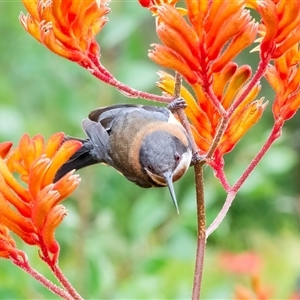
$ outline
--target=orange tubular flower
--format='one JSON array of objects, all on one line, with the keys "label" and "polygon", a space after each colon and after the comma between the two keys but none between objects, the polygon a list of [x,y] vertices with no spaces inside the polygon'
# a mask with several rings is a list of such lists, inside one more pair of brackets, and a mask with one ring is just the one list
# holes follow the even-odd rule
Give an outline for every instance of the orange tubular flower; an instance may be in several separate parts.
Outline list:
[{"label": "orange tubular flower", "polygon": [[16,244],[12,237],[9,235],[9,231],[8,228],[0,224],[0,258],[11,259],[17,261],[21,259],[23,260],[21,261],[27,261],[27,259],[26,254],[22,251],[21,251],[16,248]]},{"label": "orange tubular flower", "polygon": [[75,61],[84,66],[88,56],[89,58],[99,56],[100,49],[95,39],[95,35],[101,30],[108,20],[105,16],[110,10],[107,6],[109,0],[80,0],[76,1],[66,0],[22,0],[22,1],[28,12],[27,16],[21,13],[19,18],[24,29],[53,52],[70,60]]},{"label": "orange tubular flower", "polygon": [[[143,1],[143,5],[149,8],[157,17],[157,34],[164,45],[154,44],[153,49],[149,51],[149,57],[154,61],[164,67],[173,69],[182,75],[191,86],[196,98],[182,86],[181,93],[187,103],[186,113],[192,125],[192,131],[196,142],[203,155],[208,151],[216,135],[221,120],[243,93],[252,74],[251,68],[246,65],[239,67],[231,61],[244,49],[253,43],[256,37],[258,26],[252,18],[246,7],[246,1],[186,1],[186,8],[175,7],[176,1],[161,0],[159,1]],[[223,137],[227,139],[226,147],[223,140],[219,143],[220,149],[216,153],[221,156],[230,151],[239,140],[260,118],[265,107],[261,101],[254,101],[260,89],[259,83],[255,83],[248,91],[247,96],[244,96],[235,109],[227,116],[230,120]],[[158,86],[168,94],[172,94],[174,89],[174,78],[166,73],[161,72]],[[236,123],[237,119],[239,121],[238,134]]]},{"label": "orange tubular flower", "polygon": [[300,56],[299,45],[295,45],[283,55],[279,58],[274,61],[274,65],[269,65],[266,75],[267,80],[275,91],[276,95],[275,100],[273,104],[273,114],[276,121],[280,124],[289,119],[296,113],[300,106]]},{"label": "orange tubular flower", "polygon": [[[11,143],[4,143],[0,144],[0,250],[0,256],[8,258],[11,254],[15,244],[8,234],[8,229],[12,231],[17,235],[25,242],[31,245],[36,245],[41,248],[43,258],[48,259],[52,253],[52,262],[56,264],[56,259],[59,252],[59,246],[54,236],[54,232],[66,214],[66,209],[60,204],[64,199],[70,195],[80,182],[78,175],[73,175],[73,171],[67,174],[57,182],[53,183],[55,175],[58,170],[81,146],[80,141],[64,141],[64,133],[58,133],[51,136],[47,144],[41,135],[37,135],[31,139],[27,134],[23,135],[18,146],[9,153],[7,149],[11,147]],[[18,173],[24,184],[17,181],[13,175],[14,172]]]},{"label": "orange tubular flower", "polygon": [[278,58],[294,45],[300,42],[300,2],[297,0],[248,0],[247,4],[257,10],[257,12],[261,15],[263,22],[259,27],[259,32],[261,36],[260,51],[263,59],[269,56],[272,58]]}]

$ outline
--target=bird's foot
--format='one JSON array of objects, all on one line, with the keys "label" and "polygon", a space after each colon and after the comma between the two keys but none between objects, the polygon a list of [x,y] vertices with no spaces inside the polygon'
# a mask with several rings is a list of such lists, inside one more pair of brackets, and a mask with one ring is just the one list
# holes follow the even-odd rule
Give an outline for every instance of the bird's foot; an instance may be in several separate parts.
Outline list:
[{"label": "bird's foot", "polygon": [[187,107],[186,101],[181,97],[179,97],[175,99],[167,105],[167,109],[168,109],[173,113],[177,111],[179,109],[183,109]]}]

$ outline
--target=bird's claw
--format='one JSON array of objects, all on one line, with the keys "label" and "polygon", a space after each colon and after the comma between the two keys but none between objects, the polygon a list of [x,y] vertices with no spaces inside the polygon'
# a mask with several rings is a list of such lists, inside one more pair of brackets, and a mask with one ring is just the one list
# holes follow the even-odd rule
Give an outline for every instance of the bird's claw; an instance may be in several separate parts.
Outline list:
[{"label": "bird's claw", "polygon": [[187,107],[186,101],[181,97],[179,97],[175,99],[170,103],[168,104],[167,109],[168,109],[173,113],[177,111],[179,109],[183,109]]}]

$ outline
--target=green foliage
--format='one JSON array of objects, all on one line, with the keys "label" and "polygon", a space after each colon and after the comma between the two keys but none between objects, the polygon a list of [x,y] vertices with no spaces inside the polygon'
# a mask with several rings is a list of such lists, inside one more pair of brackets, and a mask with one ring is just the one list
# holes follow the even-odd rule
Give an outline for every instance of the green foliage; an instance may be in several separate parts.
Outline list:
[{"label": "green foliage", "polygon": [[[80,171],[82,182],[73,197],[64,202],[70,212],[57,233],[61,248],[60,266],[72,283],[85,298],[94,299],[148,299],[161,298],[178,299],[189,298],[191,291],[196,240],[196,220],[194,182],[192,169],[175,187],[181,213],[177,215],[167,189],[142,189],[125,180],[111,168],[99,166]],[[203,286],[203,299],[224,299],[231,296],[236,282],[247,282],[247,277],[241,279],[218,269],[218,253],[223,250],[230,251],[255,250],[263,257],[266,271],[262,273],[263,280],[273,285],[281,298],[292,290],[300,268],[295,250],[300,246],[296,239],[299,232],[299,140],[299,117],[287,124],[283,137],[268,154],[243,187],[224,222],[216,232],[209,238]],[[34,135],[40,133],[47,137],[57,131],[83,137],[80,122],[93,108],[124,102],[145,102],[138,99],[128,99],[112,88],[94,78],[85,70],[75,64],[53,54],[30,37],[18,23],[19,10],[24,10],[19,2],[0,2],[0,141],[10,140],[17,142],[24,132]],[[98,37],[101,46],[102,62],[118,79],[138,89],[160,93],[155,84],[157,67],[147,57],[148,46],[157,40],[154,30],[154,19],[134,1],[113,1],[110,21]],[[0,299],[7,299],[54,299],[52,295],[31,278],[8,261],[0,260]],[[250,161],[269,131],[270,104],[266,118],[252,129],[234,151],[227,156],[226,166],[233,183]],[[209,170],[205,171],[207,212],[208,224],[212,221],[224,202],[225,194]],[[38,257],[37,250],[26,247],[32,265],[45,274],[51,276]],[[239,64],[249,61],[250,53],[245,53],[239,57]],[[261,94],[271,101],[273,96],[271,90],[263,89]],[[281,285],[277,286],[279,278]]]}]

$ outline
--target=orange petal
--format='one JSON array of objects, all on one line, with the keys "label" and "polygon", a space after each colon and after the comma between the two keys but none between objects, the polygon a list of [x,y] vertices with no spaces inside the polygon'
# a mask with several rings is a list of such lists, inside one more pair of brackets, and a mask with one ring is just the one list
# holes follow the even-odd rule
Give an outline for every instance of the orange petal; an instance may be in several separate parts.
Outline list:
[{"label": "orange petal", "polygon": [[19,20],[24,29],[30,34],[37,40],[41,43],[41,39],[39,27],[40,27],[39,22],[30,15],[29,14],[25,15],[21,12],[19,16]]},{"label": "orange petal", "polygon": [[13,144],[12,142],[2,142],[4,143],[0,143],[0,156],[1,158],[5,158],[9,152]]},{"label": "orange petal", "polygon": [[[250,91],[244,99],[237,108],[232,115],[232,119],[233,118],[249,104],[255,100],[261,89],[261,86],[258,82]],[[244,88],[247,88],[247,85],[238,92],[236,99],[239,98],[239,94],[240,95],[244,92]]]},{"label": "orange petal", "polygon": [[82,62],[87,60],[87,57],[79,51],[64,47],[62,44],[61,45],[57,39],[56,39],[51,27],[50,24],[45,24],[40,28],[41,34],[41,40],[46,47],[53,52],[72,61]]},{"label": "orange petal", "polygon": [[59,168],[82,146],[82,143],[76,140],[69,140],[65,142],[64,142],[53,157],[52,162],[45,175],[43,183],[43,187],[53,182],[55,176]]},{"label": "orange petal", "polygon": [[276,4],[271,0],[266,0],[262,1],[257,1],[258,4],[257,9],[261,16],[262,16],[263,22],[265,26],[265,34],[260,46],[261,48],[261,54],[263,59],[265,59],[267,55],[273,51],[275,47],[275,38],[277,33],[278,27],[278,21],[276,9]]},{"label": "orange petal", "polygon": [[39,19],[38,8],[38,4],[39,0],[22,0],[23,3],[26,9],[31,16],[35,19],[39,21],[42,21]]},{"label": "orange petal", "polygon": [[16,247],[16,244],[14,240],[9,234],[9,229],[5,226],[0,224],[0,238],[1,240],[5,240],[8,244],[14,247]]},{"label": "orange petal", "polygon": [[213,89],[213,90],[215,94],[218,99],[221,99],[224,91],[230,79],[235,73],[238,68],[238,66],[236,63],[232,62],[226,64],[219,73],[214,74]]},{"label": "orange petal", "polygon": [[196,83],[198,84],[194,84],[192,87],[196,95],[196,98],[199,105],[202,111],[206,114],[208,119],[212,122],[213,116],[215,114],[216,110],[210,100],[204,92],[201,85],[201,84]]},{"label": "orange petal", "polygon": [[0,194],[0,223],[2,224],[8,228],[25,241],[26,243],[31,244],[36,244],[35,239],[34,241],[33,235],[35,232],[34,228],[32,224],[32,223],[12,209],[8,204],[5,198]]},{"label": "orange petal", "polygon": [[79,175],[74,175],[72,174],[76,171],[74,170],[65,175],[59,180],[54,184],[53,189],[58,191],[60,195],[55,204],[56,204],[60,201],[68,197],[76,188],[80,182],[81,178],[80,180]]},{"label": "orange petal", "polygon": [[188,16],[191,23],[198,36],[201,37],[204,32],[203,28],[205,17],[209,8],[209,4],[208,1],[189,0],[191,1],[186,1],[186,3],[188,10]]},{"label": "orange petal", "polygon": [[170,5],[165,5],[158,7],[157,12],[159,16],[163,23],[166,23],[168,29],[169,28],[173,28],[180,35],[187,45],[191,52],[194,56],[197,56],[199,52],[199,40],[196,33],[193,28],[187,23],[181,14],[177,9]]},{"label": "orange petal", "polygon": [[2,175],[4,179],[7,184],[21,199],[26,202],[30,202],[30,197],[27,190],[18,183],[18,182],[11,173],[2,159],[0,159],[0,172]]},{"label": "orange petal", "polygon": [[32,208],[32,216],[31,218],[35,227],[40,231],[43,227],[48,214],[55,205],[56,201],[58,200],[60,195],[59,195],[58,191],[54,190],[53,189],[53,185],[49,185],[39,192],[37,196],[33,199]]},{"label": "orange petal", "polygon": [[66,135],[62,132],[59,132],[52,135],[51,136],[46,144],[44,153],[46,154],[46,157],[52,158],[56,153],[58,149],[61,145],[65,136]]},{"label": "orange petal", "polygon": [[232,102],[237,93],[241,88],[248,80],[251,77],[252,71],[249,65],[242,65],[235,73],[230,80],[228,84],[228,86],[222,99],[222,104],[225,109],[229,108],[229,106]]},{"label": "orange petal", "polygon": [[287,51],[296,44],[300,42],[300,35],[299,30],[300,32],[300,25],[298,25],[295,29],[292,34],[291,34],[286,38],[284,42],[277,46],[277,47],[272,56],[275,59],[280,57]]},{"label": "orange petal", "polygon": [[[15,170],[16,164],[18,165],[22,159],[22,156],[20,151],[19,148],[15,148],[9,153],[8,157],[5,158],[6,164],[10,172],[16,171]],[[24,169],[23,165],[21,168],[22,169]]]},{"label": "orange petal", "polygon": [[3,177],[0,172],[0,180],[1,192],[4,198],[12,204],[18,211],[21,215],[27,218],[29,218],[31,215],[31,211],[29,206],[25,203],[18,197],[11,190],[7,185]]},{"label": "orange petal", "polygon": [[300,11],[300,5],[298,0],[290,0],[284,1],[282,0],[278,2],[277,7],[277,15],[280,16],[279,21],[278,28],[279,26],[278,34],[276,38],[276,42],[279,44],[283,42],[292,31],[295,31],[292,35],[297,34],[297,30],[295,30],[300,20],[299,9]]},{"label": "orange petal", "polygon": [[[208,44],[209,48],[207,54],[210,60],[215,60],[221,51],[230,40],[236,36],[241,34],[245,29],[248,24],[251,20],[251,17],[249,13],[245,13],[241,15],[241,11],[237,11],[232,17],[231,20],[225,23],[222,27],[223,28],[219,28],[219,34],[216,34],[215,38],[210,42],[208,40]],[[254,24],[254,22],[252,22],[252,27]]]},{"label": "orange petal", "polygon": [[298,110],[300,106],[300,94],[299,93],[291,95],[284,106],[280,108],[279,112],[275,115],[274,116],[276,120],[280,120],[278,119],[285,121],[293,117]]},{"label": "orange petal", "polygon": [[236,36],[232,39],[227,47],[213,63],[212,62],[211,72],[215,73],[220,71],[229,63],[243,50],[247,47],[252,44],[255,39],[257,32],[257,28],[258,28],[254,21],[252,21],[246,25],[242,33]]},{"label": "orange petal", "polygon": [[59,245],[55,239],[55,230],[59,225],[60,224],[67,213],[67,211],[65,207],[61,205],[58,205],[51,210],[47,216],[47,217],[42,233],[43,240],[47,248],[47,250],[53,254],[57,254],[58,253],[60,249]]},{"label": "orange petal", "polygon": [[283,96],[285,98],[287,98],[292,94],[296,92],[300,93],[299,92],[298,90],[300,85],[300,67],[296,68],[297,67],[291,67],[290,70],[289,82],[286,88],[285,92]]},{"label": "orange petal", "polygon": [[196,71],[200,68],[198,59],[197,58],[192,52],[189,46],[179,32],[178,32],[171,27],[166,26],[163,22],[157,27],[157,33],[162,42],[168,47],[177,53],[184,59],[191,69],[192,70]]},{"label": "orange petal", "polygon": [[206,33],[207,31],[207,36],[205,37],[206,41],[209,46],[213,45],[216,37],[222,35],[223,32],[220,32],[224,25],[228,24],[229,26],[233,22],[237,22],[236,18],[244,14],[243,8],[244,4],[243,1],[238,1],[225,0],[221,1],[212,1],[209,9],[209,13],[207,17],[205,28]]},{"label": "orange petal", "polygon": [[32,198],[35,199],[43,187],[43,185],[44,177],[47,171],[51,164],[51,160],[49,158],[45,158],[42,156],[32,164],[30,170],[28,184],[28,190]]},{"label": "orange petal", "polygon": [[269,65],[266,72],[265,77],[271,86],[275,91],[276,94],[282,95],[283,94],[285,89],[284,84],[284,83],[280,78],[279,74],[275,67],[271,65]]},{"label": "orange petal", "polygon": [[218,157],[225,155],[223,154],[230,152],[237,143],[246,132],[260,119],[265,108],[268,102],[263,103],[264,98],[253,102],[246,107],[230,121],[227,129],[214,155]]},{"label": "orange petal", "polygon": [[35,144],[30,140],[27,146],[20,146],[19,148],[21,152],[22,156],[23,163],[27,172],[29,172],[30,166],[31,166],[33,162],[36,158]]},{"label": "orange petal", "polygon": [[208,151],[211,144],[211,141],[205,139],[201,136],[193,125],[192,124],[191,128],[194,139],[197,145],[202,152],[202,153],[206,153]]},{"label": "orange petal", "polygon": [[40,157],[43,153],[44,151],[44,147],[45,143],[44,138],[41,134],[38,134],[32,138],[33,144],[34,142],[35,148],[36,158]]},{"label": "orange petal", "polygon": [[190,69],[188,65],[182,57],[181,57],[175,52],[171,49],[167,47],[157,44],[153,44],[154,49],[150,50],[148,55],[150,59],[151,59],[158,64],[164,67],[173,69],[177,71],[184,76],[187,81],[191,84],[195,84],[198,80],[198,76]]}]

